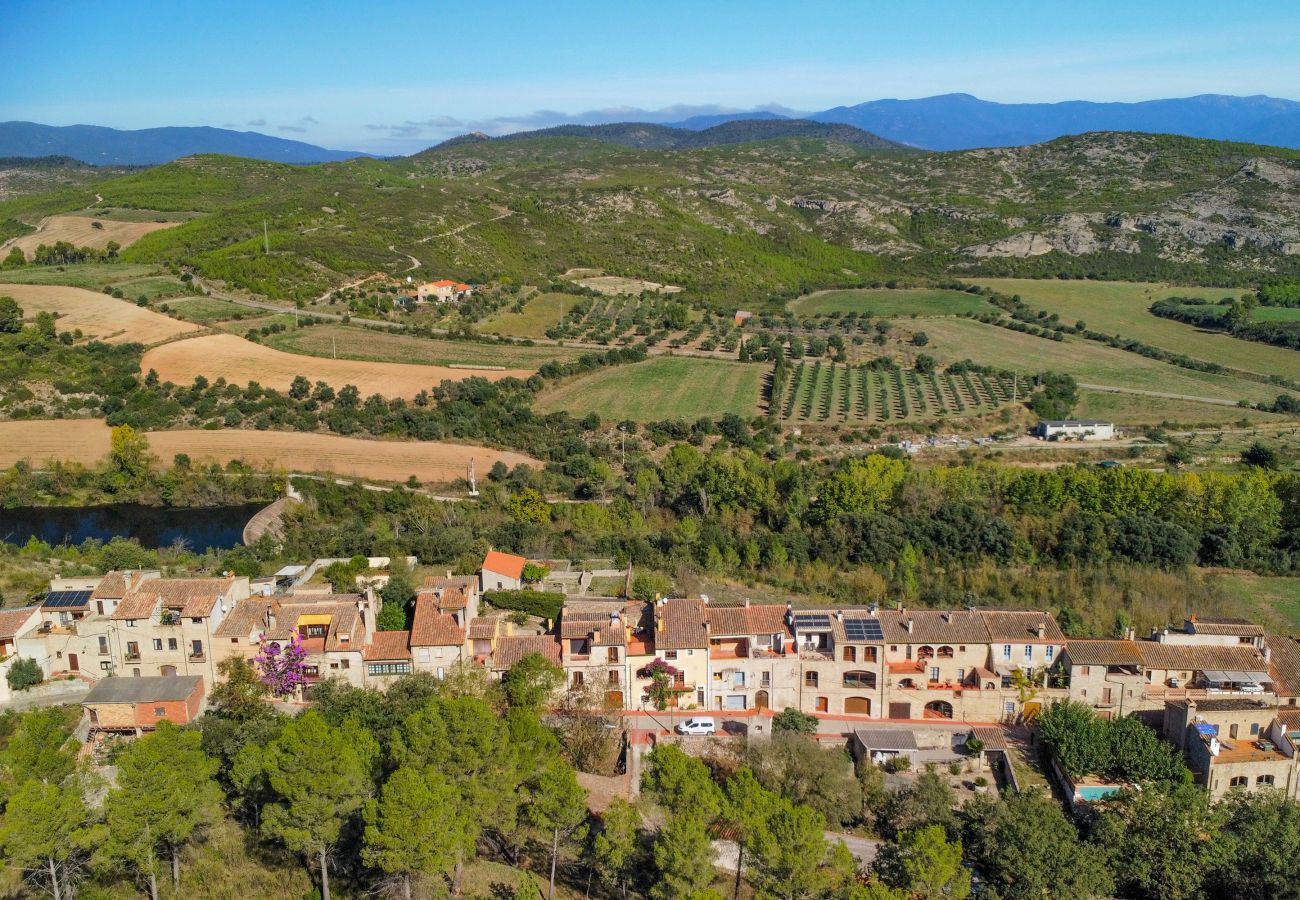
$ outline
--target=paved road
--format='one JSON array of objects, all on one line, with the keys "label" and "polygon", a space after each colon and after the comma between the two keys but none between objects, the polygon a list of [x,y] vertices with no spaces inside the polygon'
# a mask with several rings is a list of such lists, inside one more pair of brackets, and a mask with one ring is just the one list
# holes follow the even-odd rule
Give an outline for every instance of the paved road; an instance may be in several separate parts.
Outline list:
[{"label": "paved road", "polygon": [[20,710],[77,703],[90,691],[90,685],[80,679],[71,681],[55,681],[27,691],[13,692],[9,701],[0,705],[7,709]]}]

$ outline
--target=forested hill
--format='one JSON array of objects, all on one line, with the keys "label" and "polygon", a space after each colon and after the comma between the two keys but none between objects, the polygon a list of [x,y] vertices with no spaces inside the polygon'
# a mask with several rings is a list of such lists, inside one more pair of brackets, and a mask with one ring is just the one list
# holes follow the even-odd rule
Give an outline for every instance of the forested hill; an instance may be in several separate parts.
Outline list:
[{"label": "forested hill", "polygon": [[[306,167],[215,156],[195,157],[84,188],[0,203],[0,218],[35,223],[45,214],[89,208],[100,193],[103,206],[206,213],[182,226],[152,233],[124,252],[128,259],[175,261],[274,297],[311,297],[355,275],[371,273],[526,281],[584,266],[681,286],[696,296],[726,304],[758,305],[816,287],[858,283],[907,273],[1082,274],[1246,284],[1272,273],[1300,273],[1300,151],[1148,134],[1097,133],[1026,147],[936,153],[874,150],[828,137],[792,137],[682,149],[639,148],[569,136],[464,141],[393,161],[363,159]],[[263,221],[268,226],[271,252],[263,253]]]}]

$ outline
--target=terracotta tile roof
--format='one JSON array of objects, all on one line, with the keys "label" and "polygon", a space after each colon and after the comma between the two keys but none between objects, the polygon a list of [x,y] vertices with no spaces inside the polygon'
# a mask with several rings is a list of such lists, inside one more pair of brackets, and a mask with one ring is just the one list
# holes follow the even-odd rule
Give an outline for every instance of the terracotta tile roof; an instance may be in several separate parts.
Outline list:
[{"label": "terracotta tile roof", "polygon": [[[272,603],[276,621],[275,626],[265,629],[266,640],[284,641],[289,639],[303,617],[312,616],[330,616],[330,622],[320,649],[326,651],[349,650],[359,651],[363,650],[364,624],[354,602],[346,599],[353,595],[327,595],[334,599],[329,602],[306,602]],[[343,634],[349,638],[345,642],[342,638]]]},{"label": "terracotta tile roof", "polygon": [[26,623],[40,608],[39,606],[28,606],[19,608],[0,610],[0,638],[13,638]]},{"label": "terracotta tile roof", "polygon": [[1007,750],[1008,746],[1003,729],[997,726],[974,726],[972,730],[972,735],[983,743],[985,750]]},{"label": "terracotta tile roof", "polygon": [[[1044,641],[1058,644],[1064,642],[1065,636],[1052,616],[1048,612],[1033,610],[979,610],[978,614],[982,616],[993,642],[1030,643]],[[1037,630],[1041,625],[1044,630],[1043,637],[1039,638]]]},{"label": "terracotta tile roof", "polygon": [[1287,731],[1291,731],[1300,729],[1300,707],[1284,706],[1277,711],[1277,717],[1283,726]]},{"label": "terracotta tile roof", "polygon": [[744,606],[732,607],[716,607],[710,604],[705,611],[705,621],[709,624],[709,637],[728,636],[738,636],[752,634],[749,612]]},{"label": "terracotta tile roof", "polygon": [[183,617],[209,617],[217,605],[220,597],[229,595],[235,580],[233,576],[225,578],[151,579],[139,584],[121,603],[113,615],[113,619],[147,619],[160,602],[164,608],[178,612]]},{"label": "terracotta tile roof", "polygon": [[496,637],[500,621],[499,617],[486,617],[480,616],[472,619],[467,630],[467,637],[472,640],[490,640]]},{"label": "terracotta tile roof", "polygon": [[431,575],[425,577],[421,588],[448,588],[470,590],[477,590],[478,584],[478,578],[472,575],[464,576],[435,576]]},{"label": "terracotta tile roof", "polygon": [[1153,641],[1136,641],[1135,645],[1146,667],[1170,670],[1187,670],[1266,671],[1268,667],[1260,653],[1252,646],[1201,646],[1157,643]]},{"label": "terracotta tile roof", "polygon": [[709,637],[704,627],[706,613],[704,601],[697,599],[668,599],[656,607],[655,644],[657,650],[670,650],[707,648]]},{"label": "terracotta tile roof", "polygon": [[106,574],[96,587],[91,597],[92,600],[107,599],[119,600],[125,597],[129,591],[141,583],[144,578],[145,573],[138,571],[132,571],[128,577],[127,573],[120,571],[113,571]]},{"label": "terracotta tile roof", "polygon": [[504,553],[493,550],[487,553],[482,564],[483,570],[503,575],[516,580],[521,578],[523,569],[526,563],[525,558]]},{"label": "terracotta tile roof", "polygon": [[436,287],[445,287],[454,286],[455,283],[451,280],[444,279],[432,283]]},{"label": "terracotta tile roof", "polygon": [[364,655],[365,660],[397,660],[410,658],[410,639],[411,633],[407,631],[377,631],[372,636],[371,642],[365,646]]},{"label": "terracotta tile roof", "polygon": [[452,617],[438,609],[436,598],[428,594],[417,595],[411,633],[411,645],[416,646],[447,646],[464,645],[465,633]]},{"label": "terracotta tile roof", "polygon": [[1300,696],[1300,644],[1290,637],[1270,637],[1265,640],[1270,653],[1270,668],[1276,680],[1274,685],[1278,692],[1286,696]]},{"label": "terracotta tile roof", "polygon": [[466,609],[469,604],[469,594],[463,587],[438,587],[436,588],[422,588],[417,591],[417,596],[429,596],[440,610],[447,611],[454,611]]},{"label": "terracotta tile roof", "polygon": [[1197,634],[1250,637],[1264,636],[1265,632],[1262,626],[1240,618],[1216,617],[1192,617],[1191,621]]},{"label": "terracotta tile roof", "polygon": [[213,634],[217,637],[246,637],[257,634],[266,627],[266,611],[273,605],[271,600],[253,597],[238,602],[235,606],[224,618]]},{"label": "terracotta tile roof", "polygon": [[553,635],[539,635],[537,636],[507,636],[499,639],[493,652],[491,664],[493,669],[507,669],[531,653],[539,653],[555,665],[561,665],[560,645]]},{"label": "terracotta tile roof", "polygon": [[778,604],[750,605],[748,612],[750,632],[756,635],[783,633],[789,634],[785,621],[786,607]]},{"label": "terracotta tile roof", "polygon": [[1084,640],[1068,639],[1065,644],[1065,651],[1072,665],[1093,665],[1142,666],[1143,660],[1134,641],[1118,640]]},{"label": "terracotta tile roof", "polygon": [[[945,611],[926,609],[887,610],[881,609],[877,616],[881,624],[885,641],[891,643],[914,644],[993,643],[981,612],[964,610]],[[914,624],[911,631],[906,630],[909,619]]]},{"label": "terracotta tile roof", "polygon": [[[623,619],[613,619],[608,613],[596,612],[571,612],[566,608],[562,615],[560,626],[560,637],[566,640],[590,638],[593,646],[623,646],[626,640],[626,628]],[[620,611],[614,606],[614,612]]]}]

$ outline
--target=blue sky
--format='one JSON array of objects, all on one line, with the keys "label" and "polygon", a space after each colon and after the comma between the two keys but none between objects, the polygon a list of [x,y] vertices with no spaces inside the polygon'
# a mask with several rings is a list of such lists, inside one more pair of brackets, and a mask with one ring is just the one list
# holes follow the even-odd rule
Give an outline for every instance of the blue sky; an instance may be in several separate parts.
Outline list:
[{"label": "blue sky", "polygon": [[0,39],[0,119],[137,128],[165,125],[212,125],[259,131],[333,147],[386,153],[409,152],[471,129],[498,133],[566,121],[673,120],[697,112],[771,107],[809,111],[887,97],[919,97],[959,91],[998,101],[1135,100],[1203,93],[1266,94],[1300,100],[1300,8],[1278,3],[1242,8],[1201,0],[1057,4],[1053,2],[905,2],[636,0],[520,2],[225,0],[113,0],[73,0],[54,13],[47,0],[6,0]]}]

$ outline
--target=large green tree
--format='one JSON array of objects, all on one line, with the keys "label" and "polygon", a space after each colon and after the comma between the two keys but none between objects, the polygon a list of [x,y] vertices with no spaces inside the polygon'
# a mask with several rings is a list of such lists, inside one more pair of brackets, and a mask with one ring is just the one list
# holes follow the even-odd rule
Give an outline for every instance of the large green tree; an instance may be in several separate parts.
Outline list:
[{"label": "large green tree", "polygon": [[648,755],[647,764],[642,777],[642,790],[675,815],[693,815],[711,823],[722,811],[722,795],[707,766],[700,759],[688,755],[672,744],[660,744]]},{"label": "large green tree", "polygon": [[1106,803],[1093,831],[1092,840],[1108,850],[1120,895],[1141,900],[1187,900],[1203,896],[1206,879],[1231,851],[1221,834],[1225,811],[1214,808],[1203,789],[1187,783],[1152,783],[1136,791],[1126,791]]},{"label": "large green tree", "polygon": [[241,782],[248,783],[260,777],[264,779],[272,800],[262,810],[262,827],[265,833],[282,841],[292,851],[300,853],[318,867],[323,900],[330,900],[329,857],[350,820],[357,814],[373,790],[372,775],[379,747],[369,732],[348,722],[338,727],[330,726],[316,710],[309,710],[287,724],[279,736],[263,749],[252,744],[242,750],[236,764]]},{"label": "large green tree", "polygon": [[962,862],[962,845],[960,841],[949,841],[942,826],[931,825],[900,834],[896,841],[891,841],[882,847],[874,865],[887,884],[906,893],[913,900],[963,900],[971,893],[971,875]]},{"label": "large green tree", "polygon": [[1226,845],[1224,855],[1209,879],[1209,893],[1220,898],[1243,897],[1295,898],[1300,895],[1300,806],[1280,791],[1232,792],[1222,804],[1226,819],[1222,838]]},{"label": "large green tree", "polygon": [[526,654],[507,671],[504,680],[505,693],[511,706],[539,711],[564,683],[564,671],[537,652]]},{"label": "large green tree", "polygon": [[365,824],[364,843],[361,854],[364,862],[397,879],[404,899],[412,898],[412,876],[440,876],[450,878],[456,866],[472,849],[467,845],[476,830],[469,824],[473,812],[465,808],[455,786],[433,768],[400,767],[389,776],[378,798],[367,801],[364,813]]},{"label": "large green tree", "polygon": [[34,709],[23,713],[0,758],[7,778],[6,784],[11,789],[31,780],[53,783],[60,783],[74,771],[80,743],[69,737],[69,725],[64,711],[59,708]]},{"label": "large green tree", "polygon": [[83,795],[84,787],[80,778],[68,777],[59,782],[28,780],[9,798],[4,815],[0,820],[0,852],[7,864],[24,872],[46,887],[55,900],[73,897],[73,887],[91,848],[102,838],[102,830],[94,824]]},{"label": "large green tree", "polygon": [[600,816],[599,827],[590,843],[589,856],[593,868],[602,882],[609,887],[619,890],[626,900],[629,883],[635,875],[639,859],[638,850],[638,829],[640,817],[635,807],[621,797],[614,797]]},{"label": "large green tree", "polygon": [[724,800],[722,816],[736,835],[737,846],[737,860],[733,895],[738,900],[740,894],[746,845],[764,828],[776,804],[776,795],[762,787],[749,768],[741,768],[723,786]]},{"label": "large green tree", "polygon": [[1060,805],[1042,790],[1008,793],[996,799],[980,797],[966,804],[962,811],[964,843],[968,859],[1002,900],[1080,900],[1113,895],[1114,885],[1104,850],[1096,845],[1082,841],[1075,827],[1066,817]]},{"label": "large green tree", "polygon": [[745,842],[750,852],[752,881],[761,895],[792,900],[807,900],[829,896],[852,876],[855,866],[841,843],[831,847],[825,838],[826,819],[811,808],[779,799],[773,803],[765,820],[748,834]]},{"label": "large green tree", "polygon": [[529,822],[547,835],[550,841],[549,898],[554,899],[556,871],[562,844],[578,836],[585,825],[587,819],[586,792],[578,783],[573,769],[561,759],[555,757],[543,769],[531,786],[531,797],[525,807]]},{"label": "large green tree", "polygon": [[653,844],[653,855],[657,877],[649,893],[651,900],[680,900],[684,898],[699,897],[709,888],[716,874],[713,861],[713,849],[704,820],[696,813],[675,814],[658,833]]},{"label": "large green tree", "polygon": [[214,778],[218,764],[201,749],[201,735],[195,731],[183,731],[165,720],[151,733],[131,743],[119,754],[116,786],[107,797],[106,808],[109,839],[105,849],[111,857],[124,861],[148,884],[151,896],[157,900],[161,852],[170,860],[173,888],[179,890],[181,850],[195,834],[218,818],[221,792]]}]

